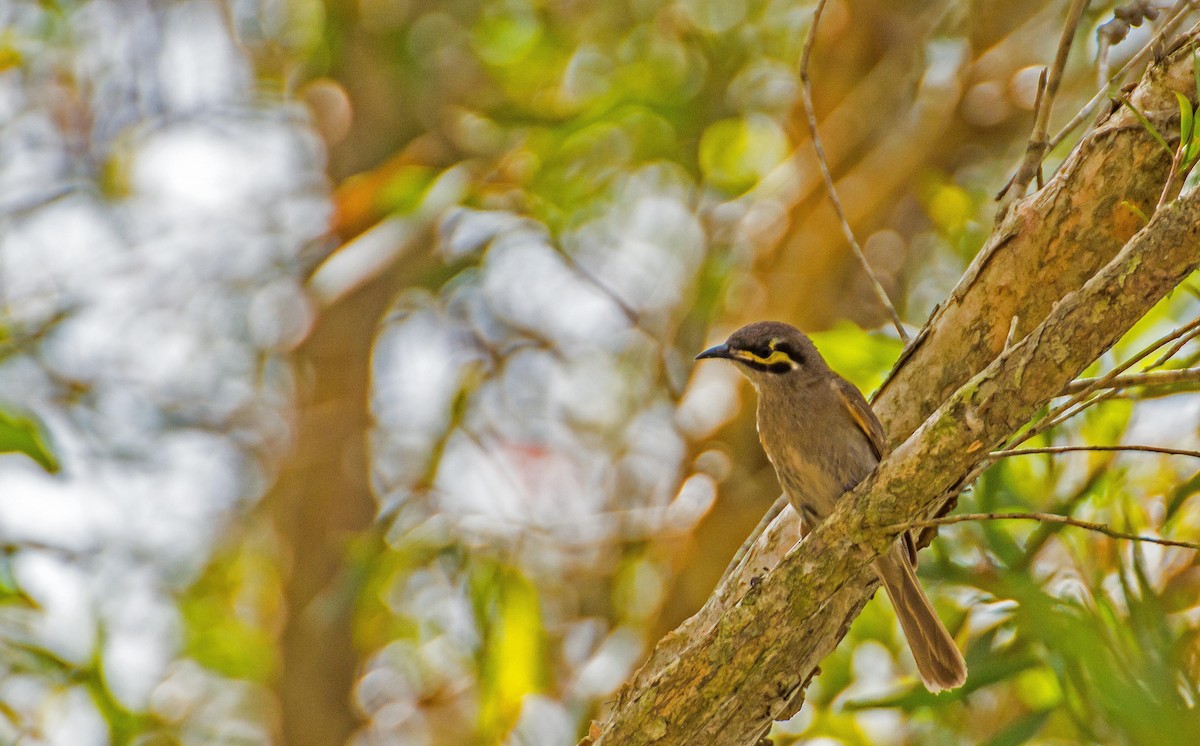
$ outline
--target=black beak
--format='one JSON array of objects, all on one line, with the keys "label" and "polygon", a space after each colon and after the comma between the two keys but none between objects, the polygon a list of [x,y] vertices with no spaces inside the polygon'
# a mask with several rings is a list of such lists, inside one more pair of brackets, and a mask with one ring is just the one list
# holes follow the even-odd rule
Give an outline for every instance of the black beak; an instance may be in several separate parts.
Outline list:
[{"label": "black beak", "polygon": [[696,356],[696,360],[711,358],[724,358],[728,359],[732,357],[728,344],[723,343],[718,345],[708,348]]}]

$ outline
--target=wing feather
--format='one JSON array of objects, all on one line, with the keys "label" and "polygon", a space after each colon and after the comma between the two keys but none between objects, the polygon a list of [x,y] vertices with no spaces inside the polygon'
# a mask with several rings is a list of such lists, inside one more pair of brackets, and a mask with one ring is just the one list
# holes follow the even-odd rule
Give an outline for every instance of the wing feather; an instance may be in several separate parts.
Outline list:
[{"label": "wing feather", "polygon": [[877,459],[882,460],[885,444],[885,434],[881,423],[862,394],[855,386],[844,379],[836,376],[834,386],[841,402],[857,426],[867,439]]},{"label": "wing feather", "polygon": [[[885,433],[881,423],[860,391],[852,384],[838,376],[835,380],[835,389],[841,402],[848,412],[854,422],[867,439],[877,459],[882,460],[885,444]],[[904,532],[901,538],[909,560],[915,568],[917,555],[915,542],[912,532]]]}]

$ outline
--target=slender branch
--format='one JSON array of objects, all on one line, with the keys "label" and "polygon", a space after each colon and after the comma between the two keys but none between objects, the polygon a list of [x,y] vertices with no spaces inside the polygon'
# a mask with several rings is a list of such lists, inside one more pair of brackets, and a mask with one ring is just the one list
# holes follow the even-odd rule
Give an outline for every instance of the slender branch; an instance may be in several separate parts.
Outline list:
[{"label": "slender branch", "polygon": [[[1060,424],[1088,408],[1116,397],[1120,389],[1110,388],[1094,397],[1085,399],[1086,393],[1079,394],[1075,404],[1071,405],[1069,400],[1063,409],[1073,407],[1069,411],[1053,410],[1050,415],[1030,428],[1019,440],[1010,445],[1015,445]],[[1186,344],[1200,334],[1200,330],[1194,322],[1175,332],[1185,331],[1162,356],[1143,369],[1142,374],[1151,373],[1173,357]],[[1096,380],[1093,390],[1106,388],[1108,384],[1116,380],[1120,376],[1112,376],[1111,373]],[[1143,358],[1154,350],[1150,349],[1136,356],[1120,369],[1128,369],[1129,364]],[[1090,393],[1085,386],[1084,392]]]},{"label": "slender branch", "polygon": [[1200,383],[1200,368],[1187,368],[1175,370],[1143,372],[1118,376],[1101,384],[1099,378],[1085,378],[1077,379],[1064,387],[1063,394],[1069,396],[1087,389],[1093,390],[1097,388],[1120,390],[1135,387],[1161,386],[1185,383]]},{"label": "slender branch", "polygon": [[999,458],[1037,454],[1052,454],[1089,451],[1098,452],[1121,452],[1126,451],[1155,453],[1167,455],[1176,455],[1200,458],[1200,450],[1184,449],[1144,445],[1080,445],[1076,446],[1058,446],[1011,449],[992,451],[988,456],[992,458]]},{"label": "slender branch", "polygon": [[[1132,374],[1131,377],[1148,375],[1171,358],[1190,340],[1200,334],[1200,317],[1174,330],[1155,341],[1103,376],[1086,380],[1067,402],[1053,409],[1042,419],[1008,442],[1008,448],[993,452],[1004,454],[1005,450],[1014,451],[1014,447],[1047,430],[1058,425],[1089,407],[1114,397],[1120,389],[1109,386],[1116,382],[1127,369],[1168,343],[1174,343],[1167,351],[1138,374]],[[970,468],[962,480],[962,484],[971,484],[988,468],[995,462],[995,457],[990,454]],[[1091,392],[1105,388],[1109,389],[1092,398],[1086,398]]]},{"label": "slender branch", "polygon": [[1109,87],[1110,76],[1109,59],[1112,43],[1107,36],[1101,34],[1099,37],[1099,45],[1097,53],[1097,78],[1096,83],[1098,91],[1107,91]]},{"label": "slender branch", "polygon": [[1046,417],[1033,425],[1008,444],[1011,448],[1055,426],[1077,414],[1085,408],[1110,397],[1115,393],[1115,389],[1109,390],[1090,400],[1085,399],[1093,391],[1103,388],[1135,364],[1168,343],[1175,343],[1164,355],[1147,367],[1147,371],[1162,365],[1188,341],[1200,333],[1200,317],[1174,330],[1155,341],[1112,370],[1083,387],[1066,402],[1052,409]]},{"label": "slender branch", "polygon": [[[1044,120],[1048,123],[1048,114],[1051,107],[1046,101],[1047,76],[1048,72],[1047,68],[1043,68],[1039,76],[1034,108],[1035,116],[1035,129],[1031,134],[1027,148],[1026,159],[1030,157],[1029,148],[1035,147],[1034,139],[1037,135],[1037,122],[1043,118],[1039,114],[1044,111],[1048,113]],[[1039,151],[1035,169],[1032,163],[1030,168],[1036,172],[1037,180],[1037,189],[1043,189],[1042,161],[1048,149],[1044,127],[1041,136],[1037,141],[1037,147]],[[1017,190],[1013,190],[1015,194],[1023,194],[1026,185]],[[1004,188],[1008,190],[1008,185]]]},{"label": "slender branch", "polygon": [[908,343],[909,337],[898,314],[887,293],[874,272],[849,223],[835,187],[819,132],[812,98],[811,81],[809,74],[809,64],[818,26],[827,0],[818,0],[802,53],[800,68],[800,77],[802,84],[802,96],[807,122],[823,181],[844,235],[867,277],[877,298],[888,314],[902,341]]},{"label": "slender branch", "polygon": [[1166,539],[1118,531],[1105,524],[1077,519],[1062,515],[1036,512],[980,513],[962,514],[890,525],[880,530],[890,534],[896,534],[908,530],[941,526],[972,521],[1003,520],[1030,520],[1068,525],[1100,533],[1118,539],[1152,543],[1161,545],[1186,548],[1200,551],[1200,543]]},{"label": "slender branch", "polygon": [[1007,333],[1004,345],[1005,350],[1010,349],[1016,337],[1017,328],[1020,316],[1014,315],[1011,320],[1008,332]]},{"label": "slender branch", "polygon": [[1112,85],[1131,70],[1144,63],[1169,35],[1175,31],[1186,17],[1194,0],[1179,0],[1168,12],[1161,28],[1150,40],[1113,75],[1108,78],[1108,84],[1100,89],[1093,97],[1049,142],[1047,152],[1051,151],[1072,132],[1091,116],[1102,103],[1108,101]]},{"label": "slender branch", "polygon": [[[1200,318],[1174,330],[1147,346],[1109,373],[1097,378],[1078,379],[1064,388],[1064,394],[1071,394],[1071,398],[1065,403],[1051,410],[1048,415],[1011,440],[1008,448],[995,451],[972,467],[963,478],[964,485],[972,483],[1000,457],[1035,452],[1034,449],[1018,449],[1014,447],[1078,414],[1084,409],[1112,398],[1124,387],[1121,382],[1127,380],[1132,382],[1127,385],[1148,385],[1152,376],[1156,382],[1172,382],[1170,374],[1183,374],[1191,369],[1176,371],[1154,371],[1177,353],[1184,344],[1200,333]],[[1120,374],[1164,345],[1173,341],[1172,347],[1140,373],[1124,376]],[[1109,389],[1095,397],[1087,399],[1087,395],[1099,389]],[[1184,376],[1179,375],[1180,381],[1191,380]],[[1089,450],[1103,450],[1100,446]]]},{"label": "slender branch", "polygon": [[[1089,465],[1088,473],[1083,481],[1064,499],[1051,508],[1053,514],[1070,515],[1093,491],[1107,472],[1114,456],[1110,455]],[[1010,569],[1019,572],[1027,570],[1036,559],[1042,549],[1048,542],[1050,538],[1059,533],[1063,526],[1055,523],[1042,523],[1026,538],[1019,557],[1007,563]]]},{"label": "slender branch", "polygon": [[[1088,103],[1057,133],[1047,142],[1042,154],[1043,159],[1071,133],[1093,115],[1098,107],[1109,100],[1113,84],[1122,78],[1131,70],[1145,62],[1155,49],[1159,48],[1166,37],[1173,33],[1186,17],[1195,0],[1180,0],[1167,12],[1164,22],[1157,33],[1111,77],[1106,77],[1107,84],[1103,85]],[[995,199],[1000,200],[1010,192],[1020,173],[1019,170],[998,193]],[[1039,96],[1035,106],[1035,111],[1041,111],[1041,92],[1039,88]]]},{"label": "slender branch", "polygon": [[1049,119],[1065,65],[1083,12],[1088,4],[1088,0],[1071,0],[1055,59],[1047,74],[1043,71],[1043,77],[1039,82],[1040,94],[1044,80],[1044,92],[1039,97],[1039,104],[1036,108],[1034,127],[1027,145],[1025,156],[1011,184],[1001,195],[1007,197],[1002,205],[1002,209],[1015,200],[1023,196],[1029,184],[1040,170],[1041,163],[1049,149],[1048,134]]}]

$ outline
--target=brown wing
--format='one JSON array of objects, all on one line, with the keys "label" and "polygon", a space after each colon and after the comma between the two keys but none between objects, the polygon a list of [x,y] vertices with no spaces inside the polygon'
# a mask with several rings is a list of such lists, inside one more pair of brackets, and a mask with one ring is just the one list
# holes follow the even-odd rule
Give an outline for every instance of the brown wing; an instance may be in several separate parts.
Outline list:
[{"label": "brown wing", "polygon": [[[856,386],[839,377],[835,381],[835,388],[843,405],[855,423],[867,438],[877,459],[882,459],[885,442],[885,435],[882,425],[866,400]],[[915,542],[912,532],[906,532],[901,536],[909,562],[915,567],[917,555]]]},{"label": "brown wing", "polygon": [[867,438],[877,459],[882,460],[885,443],[885,437],[882,425],[861,393],[854,385],[838,376],[835,380],[835,389],[841,402],[851,416],[854,422]]}]

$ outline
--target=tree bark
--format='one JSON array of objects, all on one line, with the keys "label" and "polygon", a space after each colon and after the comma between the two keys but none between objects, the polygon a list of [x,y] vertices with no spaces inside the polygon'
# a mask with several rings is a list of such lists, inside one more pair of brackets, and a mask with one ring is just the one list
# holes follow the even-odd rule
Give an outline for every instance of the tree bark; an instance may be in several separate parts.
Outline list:
[{"label": "tree bark", "polygon": [[[832,651],[878,584],[869,563],[895,539],[879,529],[937,511],[962,488],[961,481],[992,448],[1016,430],[1198,266],[1200,196],[1193,190],[1161,209],[1143,228],[1137,213],[1155,204],[1165,181],[1167,156],[1130,113],[1121,109],[1086,136],[1044,189],[1014,205],[959,285],[904,354],[876,399],[876,408],[896,448],[797,549],[784,553],[794,539],[794,514],[785,510],[701,611],[659,642],[647,663],[620,692],[597,744],[748,744],[765,734],[772,721],[795,714],[821,659]],[[1190,36],[1147,73],[1130,99],[1164,134],[1178,131],[1178,110],[1171,90],[1194,94],[1191,65],[1197,38]],[[1017,333],[1008,339],[1013,316]]]}]

